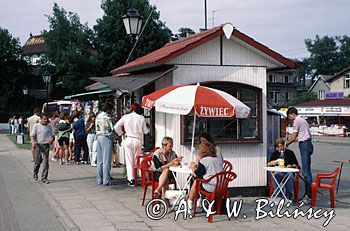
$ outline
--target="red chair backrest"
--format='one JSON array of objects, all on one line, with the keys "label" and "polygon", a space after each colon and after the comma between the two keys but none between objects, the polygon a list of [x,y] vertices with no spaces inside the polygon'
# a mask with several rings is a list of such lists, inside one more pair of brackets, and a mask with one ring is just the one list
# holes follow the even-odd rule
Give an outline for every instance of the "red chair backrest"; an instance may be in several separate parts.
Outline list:
[{"label": "red chair backrest", "polygon": [[152,154],[156,151],[160,149],[160,147],[156,147],[152,149],[149,154]]},{"label": "red chair backrest", "polygon": [[141,162],[140,167],[141,165],[141,170],[143,170],[148,172],[151,170],[149,169],[152,164],[152,157],[150,156],[145,156],[143,160]]},{"label": "red chair backrest", "polygon": [[333,187],[336,181],[336,179],[340,172],[341,168],[339,167],[338,166],[335,170],[328,174],[330,178],[331,177],[332,179],[331,184]]},{"label": "red chair backrest", "polygon": [[217,173],[209,178],[207,179],[210,183],[213,179],[214,183],[216,180],[216,184],[214,192],[217,194],[221,194],[222,193],[227,192],[228,184],[232,181],[237,178],[237,177],[236,173],[227,171],[222,171],[218,173]]},{"label": "red chair backrest", "polygon": [[229,161],[225,160],[224,159],[223,167],[223,171],[232,171],[233,167],[231,163]]}]

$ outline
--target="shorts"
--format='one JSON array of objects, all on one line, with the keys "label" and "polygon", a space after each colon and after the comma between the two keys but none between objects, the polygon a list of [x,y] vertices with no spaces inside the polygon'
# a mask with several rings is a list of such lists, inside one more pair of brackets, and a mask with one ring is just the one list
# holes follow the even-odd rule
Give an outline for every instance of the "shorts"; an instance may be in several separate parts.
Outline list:
[{"label": "shorts", "polygon": [[62,146],[65,144],[66,145],[70,144],[69,143],[69,138],[65,137],[61,137],[58,141],[59,145]]}]

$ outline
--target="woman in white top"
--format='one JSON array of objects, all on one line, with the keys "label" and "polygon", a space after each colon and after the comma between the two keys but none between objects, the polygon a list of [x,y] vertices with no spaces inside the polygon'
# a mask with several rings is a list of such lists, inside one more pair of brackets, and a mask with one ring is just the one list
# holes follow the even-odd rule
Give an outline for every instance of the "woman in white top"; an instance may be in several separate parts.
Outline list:
[{"label": "woman in white top", "polygon": [[208,133],[204,133],[206,132],[202,133],[201,133],[199,137],[199,143],[200,145],[204,143],[208,143],[213,144],[215,148],[215,152],[217,157],[222,163],[223,165],[223,157],[220,149],[216,144],[214,138]]}]

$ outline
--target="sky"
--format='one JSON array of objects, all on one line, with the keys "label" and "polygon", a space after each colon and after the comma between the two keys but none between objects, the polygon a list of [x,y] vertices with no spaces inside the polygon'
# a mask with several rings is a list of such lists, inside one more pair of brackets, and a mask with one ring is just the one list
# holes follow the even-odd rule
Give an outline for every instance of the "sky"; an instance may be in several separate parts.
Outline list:
[{"label": "sky", "polygon": [[[346,0],[225,0],[207,0],[208,28],[225,23],[232,23],[237,29],[277,52],[289,58],[301,58],[309,56],[304,43],[305,38],[314,39],[316,34],[323,36],[327,35],[334,36],[350,35],[349,27],[350,23],[350,1]],[[48,29],[49,24],[46,15],[51,15],[54,2],[66,10],[79,14],[82,24],[87,22],[90,27],[96,24],[96,19],[102,17],[103,12],[100,6],[101,0],[0,0],[0,27],[8,29],[13,36],[19,38],[22,45],[29,38],[29,34],[39,34],[44,29]],[[198,32],[200,28],[204,28],[204,0],[150,0],[151,4],[156,6],[160,14],[160,19],[175,33],[182,27],[189,27]]]}]

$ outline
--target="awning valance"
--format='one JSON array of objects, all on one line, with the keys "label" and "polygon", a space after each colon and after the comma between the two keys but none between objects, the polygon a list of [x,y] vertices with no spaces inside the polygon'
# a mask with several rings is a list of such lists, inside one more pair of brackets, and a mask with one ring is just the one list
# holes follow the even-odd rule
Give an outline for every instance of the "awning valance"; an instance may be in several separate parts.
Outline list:
[{"label": "awning valance", "polygon": [[104,89],[106,90],[101,90],[97,91],[89,92],[82,93],[68,96],[65,96],[64,99],[68,99],[66,100],[77,98],[87,96],[89,95],[100,94],[114,92],[114,90],[112,89]]},{"label": "awning valance", "polygon": [[96,77],[90,77],[90,79],[94,81],[99,82],[113,89],[115,89],[119,90],[123,92],[128,92],[130,93],[149,84],[153,82],[176,69],[178,67],[172,66],[167,66],[160,68],[151,72],[135,73],[130,74],[123,76]]}]

